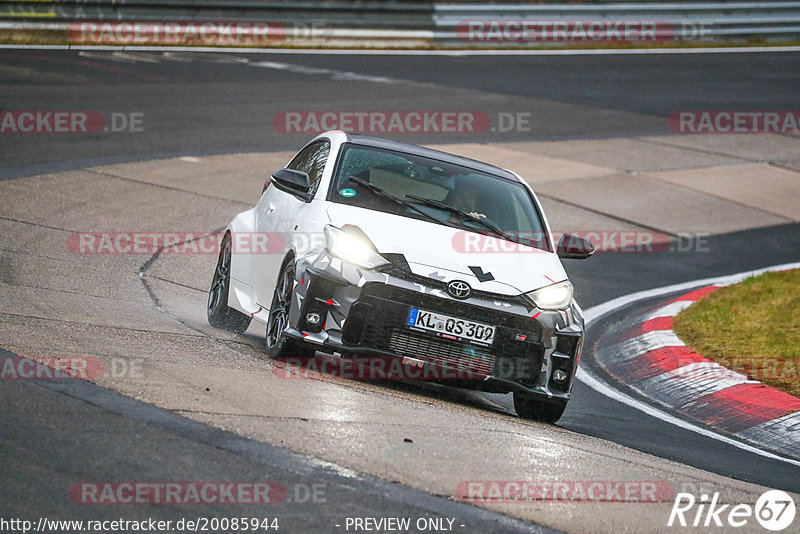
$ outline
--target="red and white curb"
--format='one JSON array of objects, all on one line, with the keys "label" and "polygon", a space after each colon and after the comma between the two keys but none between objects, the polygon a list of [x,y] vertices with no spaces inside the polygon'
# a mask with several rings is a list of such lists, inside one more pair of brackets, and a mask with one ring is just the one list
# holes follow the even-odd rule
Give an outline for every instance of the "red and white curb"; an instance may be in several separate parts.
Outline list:
[{"label": "red and white curb", "polygon": [[[587,323],[633,302],[701,286],[673,299],[657,309],[637,318],[624,341],[600,348],[593,356],[599,365],[614,378],[640,394],[668,409],[667,413],[651,406],[643,407],[643,403],[628,396],[584,370],[579,370],[578,378],[600,392],[682,427],[749,449],[799,465],[798,461],[788,460],[763,451],[767,449],[800,461],[800,399],[760,383],[708,359],[688,348],[672,331],[673,318],[694,301],[724,285],[729,285],[761,272],[800,268],[800,264],[788,264],[755,271],[661,288],[623,297],[586,311]],[[740,440],[750,442],[751,447],[742,444]]]},{"label": "red and white curb", "polygon": [[800,458],[800,441],[788,434],[785,439],[776,438],[774,431],[763,437],[765,429],[800,425],[800,399],[760,383],[704,357],[685,345],[672,330],[673,318],[695,301],[721,287],[716,285],[710,285],[685,294],[640,319],[635,328],[639,333],[627,341],[603,349],[604,355],[597,354],[597,361],[609,374],[638,392],[672,409],[680,414],[719,430],[747,439],[764,440],[770,447],[790,456]]}]

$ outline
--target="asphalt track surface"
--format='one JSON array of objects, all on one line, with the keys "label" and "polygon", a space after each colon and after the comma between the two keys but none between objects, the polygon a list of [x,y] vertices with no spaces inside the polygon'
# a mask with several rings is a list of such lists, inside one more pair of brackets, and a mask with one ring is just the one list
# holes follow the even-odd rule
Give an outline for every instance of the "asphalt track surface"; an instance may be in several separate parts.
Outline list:
[{"label": "asphalt track surface", "polygon": [[[396,137],[420,144],[450,142],[492,142],[669,134],[665,119],[673,111],[717,109],[746,111],[795,109],[800,81],[800,53],[621,56],[505,56],[472,57],[287,55],[283,54],[150,53],[72,52],[37,50],[0,50],[0,73],[4,85],[0,109],[46,109],[94,110],[108,117],[110,113],[144,113],[143,132],[129,135],[98,132],[88,143],[79,136],[4,136],[0,140],[3,156],[1,177],[74,168],[81,165],[177,155],[251,151],[292,150],[307,140],[308,134],[281,134],[271,127],[273,118],[279,112],[296,110],[478,110],[496,119],[497,113],[531,113],[531,131],[489,131],[479,134],[402,134]],[[328,69],[316,73],[308,69]]]},{"label": "asphalt track surface", "polygon": [[[800,77],[800,55],[791,53],[672,56],[532,57],[418,57],[267,55],[250,60],[332,70],[312,74],[296,67],[252,67],[215,54],[183,54],[165,62],[157,52],[110,61],[75,52],[4,50],[0,51],[1,109],[78,109],[144,113],[145,130],[137,134],[99,133],[88,139],[78,136],[0,136],[0,180],[106,162],[129,161],[176,155],[295,149],[308,134],[281,134],[272,129],[272,117],[280,111],[314,109],[477,109],[489,113],[530,112],[535,119],[531,132],[489,132],[463,141],[482,142],[665,134],[665,117],[673,111],[687,109],[796,110]],[[245,479],[254,472],[268,477],[279,472],[299,484],[325,479],[333,487],[326,505],[311,503],[284,508],[279,515],[301,531],[331,530],[332,518],[347,515],[459,516],[473,531],[524,530],[531,526],[477,509],[290,455],[283,450],[222,433],[89,384],[65,386],[28,382],[1,387],[2,405],[14,408],[2,411],[0,455],[6,465],[15,465],[0,488],[0,498],[8,515],[38,516],[64,509],[63,494],[71,479]],[[564,262],[584,308],[639,290],[800,260],[800,225],[794,224],[713,237],[710,252],[598,255],[586,262]],[[796,492],[800,491],[800,470],[669,425],[597,393],[580,383],[559,426],[734,478]],[[211,515],[222,510],[170,509],[153,509],[151,516]],[[459,135],[415,135],[416,143],[458,142]],[[117,428],[119,440],[93,440],[99,429]],[[591,337],[614,327],[614,316],[592,326]],[[91,510],[92,518],[113,517],[120,511],[112,507]],[[74,415],[67,421],[53,415],[66,405]],[[383,78],[389,81],[343,76],[342,72]]]}]

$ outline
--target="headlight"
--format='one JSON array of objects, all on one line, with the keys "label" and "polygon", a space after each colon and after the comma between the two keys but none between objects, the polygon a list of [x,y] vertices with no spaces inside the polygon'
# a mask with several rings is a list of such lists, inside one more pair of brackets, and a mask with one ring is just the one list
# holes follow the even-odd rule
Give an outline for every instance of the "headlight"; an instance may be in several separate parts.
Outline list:
[{"label": "headlight", "polygon": [[326,240],[326,248],[333,255],[349,263],[368,269],[372,269],[390,263],[379,255],[373,244],[359,228],[351,226],[345,226],[347,230],[328,225],[324,229]]},{"label": "headlight", "polygon": [[572,299],[573,293],[573,285],[568,281],[564,281],[559,283],[544,287],[534,291],[525,294],[525,296],[535,304],[539,309],[560,309],[569,305]]}]

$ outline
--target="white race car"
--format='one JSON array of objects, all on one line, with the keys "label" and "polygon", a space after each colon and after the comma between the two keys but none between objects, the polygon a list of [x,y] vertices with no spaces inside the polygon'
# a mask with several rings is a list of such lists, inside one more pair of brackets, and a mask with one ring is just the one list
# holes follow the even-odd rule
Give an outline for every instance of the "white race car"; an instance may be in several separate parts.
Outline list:
[{"label": "white race car", "polygon": [[208,320],[213,326],[243,333],[253,319],[266,324],[266,351],[271,358],[310,356],[317,350],[349,358],[385,358],[418,373],[412,376],[490,392],[513,392],[515,408],[520,416],[555,422],[568,402],[583,343],[584,322],[560,258],[587,258],[594,250],[586,240],[565,234],[556,245],[535,193],[517,174],[484,163],[417,146],[331,130],[314,138],[285,167],[268,178],[256,207],[236,215],[226,229],[208,300]]}]

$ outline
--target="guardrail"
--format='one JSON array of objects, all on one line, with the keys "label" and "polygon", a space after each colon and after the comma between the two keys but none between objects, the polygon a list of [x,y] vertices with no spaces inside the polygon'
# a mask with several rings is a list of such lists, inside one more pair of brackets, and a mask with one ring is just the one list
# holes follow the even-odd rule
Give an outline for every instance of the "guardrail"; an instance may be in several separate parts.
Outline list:
[{"label": "guardrail", "polygon": [[[653,29],[655,40],[707,40],[712,41],[738,39],[797,39],[800,35],[800,2],[770,2],[652,3],[552,4],[524,5],[486,5],[436,4],[433,13],[437,40],[444,45],[471,43],[484,45],[501,44],[507,46],[513,43],[531,46],[541,44],[543,38],[551,38],[556,43],[570,43],[569,35],[576,34],[579,40],[581,28],[587,35],[585,41],[591,41],[590,23],[607,37],[613,23],[648,23],[645,29]],[[471,39],[469,21],[478,30]]]},{"label": "guardrail", "polygon": [[[0,40],[75,41],[75,24],[83,22],[188,24],[215,21],[270,24],[270,31],[282,30],[281,38],[267,43],[297,46],[363,46],[524,47],[622,41],[663,41],[788,40],[800,38],[800,1],[743,2],[735,1],[665,3],[648,1],[580,4],[485,4],[416,2],[364,2],[342,1],[275,2],[250,0],[0,0]],[[196,42],[176,44],[210,44]]]},{"label": "guardrail", "polygon": [[339,27],[425,29],[431,29],[433,3],[355,2],[347,1],[275,2],[255,0],[12,0],[1,0],[0,5],[0,18],[6,19],[11,18],[28,21],[45,19],[55,21],[105,20],[126,21],[180,21],[219,20],[242,21],[255,20],[276,22],[285,24],[317,22]]}]

